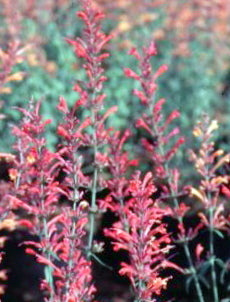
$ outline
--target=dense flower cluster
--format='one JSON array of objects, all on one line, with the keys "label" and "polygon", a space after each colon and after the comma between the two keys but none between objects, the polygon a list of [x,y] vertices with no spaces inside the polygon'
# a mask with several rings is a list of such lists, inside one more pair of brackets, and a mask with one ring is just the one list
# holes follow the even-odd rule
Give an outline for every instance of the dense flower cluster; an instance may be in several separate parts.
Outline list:
[{"label": "dense flower cluster", "polygon": [[166,259],[166,255],[171,247],[170,245],[171,241],[167,232],[166,226],[162,222],[162,218],[166,215],[168,211],[164,209],[160,209],[155,203],[151,197],[156,189],[152,182],[152,177],[151,173],[146,174],[142,180],[138,171],[129,182],[126,188],[126,197],[131,196],[124,205],[120,204],[121,210],[117,211],[119,215],[119,221],[115,223],[110,229],[105,230],[105,234],[113,239],[113,247],[115,251],[122,249],[129,252],[130,263],[122,262],[119,274],[127,276],[130,280],[135,293],[136,301],[153,301],[153,295],[159,295],[164,287],[166,287],[168,278],[160,278],[159,271],[170,263]]},{"label": "dense flower cluster", "polygon": [[53,256],[52,256],[55,245],[52,236],[53,230],[49,228],[49,220],[58,212],[57,203],[59,195],[63,193],[56,178],[58,174],[61,162],[58,158],[58,154],[50,152],[46,147],[46,142],[44,136],[45,127],[50,121],[43,122],[39,112],[40,102],[35,105],[31,101],[29,110],[18,109],[23,113],[24,117],[19,127],[13,127],[13,134],[18,138],[14,148],[17,152],[13,167],[9,171],[10,177],[14,185],[8,197],[12,210],[23,209],[27,217],[32,217],[21,220],[21,225],[27,226],[33,233],[39,235],[40,239],[39,243],[30,242],[30,245],[34,246],[40,250],[37,252],[31,248],[27,249],[28,253],[36,255],[38,261],[48,265],[47,273],[49,276],[49,286],[53,288],[52,266]]}]

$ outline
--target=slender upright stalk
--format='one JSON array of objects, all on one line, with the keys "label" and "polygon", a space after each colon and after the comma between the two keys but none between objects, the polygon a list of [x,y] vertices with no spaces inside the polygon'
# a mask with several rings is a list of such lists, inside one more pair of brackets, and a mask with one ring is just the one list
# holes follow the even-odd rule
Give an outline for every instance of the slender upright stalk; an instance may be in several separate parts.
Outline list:
[{"label": "slender upright stalk", "polygon": [[[200,302],[205,302],[202,290],[199,279],[198,279],[196,267],[194,266],[191,254],[189,247],[188,240],[187,241],[186,239],[182,241],[183,247],[187,261],[189,265],[190,271],[193,276],[196,290],[199,301]],[[166,163],[165,166],[166,171],[169,185],[170,191],[172,196],[174,196],[176,194],[170,185],[170,176],[168,167],[168,163]],[[178,199],[174,197],[173,200],[174,206],[177,210],[179,207],[179,203]],[[183,224],[183,218],[180,216],[177,217],[179,223],[182,224]]]},{"label": "slender upright stalk", "polygon": [[90,258],[92,250],[94,232],[95,230],[95,216],[97,207],[96,202],[97,185],[98,179],[98,168],[96,164],[96,155],[98,151],[98,146],[96,130],[96,114],[95,110],[92,110],[92,115],[93,135],[93,145],[94,167],[93,176],[91,196],[91,207],[89,217],[89,226],[90,224],[88,239],[88,249],[87,247],[88,253],[88,257]]},{"label": "slender upright stalk", "polygon": [[[179,128],[174,128],[173,130],[167,129],[173,120],[179,117],[179,113],[176,109],[165,119],[162,113],[162,107],[165,101],[165,99],[155,100],[156,96],[157,85],[156,80],[160,76],[167,70],[167,66],[165,65],[160,66],[156,72],[153,72],[150,58],[158,53],[154,42],[151,42],[148,47],[144,47],[142,53],[138,52],[134,47],[130,52],[139,62],[140,72],[139,74],[129,69],[125,68],[125,74],[129,77],[133,78],[138,81],[141,85],[142,90],[134,90],[134,94],[138,97],[143,105],[147,107],[148,113],[142,115],[142,117],[137,120],[136,126],[145,129],[152,138],[152,142],[145,140],[142,141],[148,153],[150,153],[150,158],[154,166],[154,173],[155,177],[167,182],[169,194],[173,200],[174,207],[175,211],[179,209],[179,200],[174,196],[178,195],[174,187],[173,170],[169,168],[169,163],[171,159],[175,154],[179,147],[184,141],[183,137],[179,137],[173,146],[168,146],[168,142],[179,133]],[[197,293],[200,302],[204,302],[201,286],[197,275],[197,271],[192,259],[188,243],[189,238],[183,235],[182,243],[191,273],[194,279]],[[177,221],[183,225],[183,218],[177,215],[176,216]]]},{"label": "slender upright stalk", "polygon": [[[68,293],[70,289],[71,279],[71,273],[73,268],[74,262],[73,260],[75,247],[75,242],[74,238],[76,234],[76,224],[75,220],[71,220],[72,223],[70,227],[70,246],[68,255],[67,268],[67,278],[66,282],[65,289],[66,294]],[[76,172],[74,171],[77,171],[77,150],[74,150],[73,157],[73,170],[71,174],[72,178],[73,186],[72,198],[73,204],[72,208],[75,213],[79,200],[79,185],[78,176]],[[66,295],[66,299],[66,302],[70,301],[69,300],[68,295]],[[73,141],[73,147],[75,142],[76,141]]]},{"label": "slender upright stalk", "polygon": [[[194,266],[189,246],[188,242],[185,238],[182,242],[183,247],[186,258],[189,265],[190,271],[193,276],[196,290],[199,301],[200,302],[205,302],[202,290],[199,279],[198,279],[196,267]],[[167,182],[168,183],[171,196],[173,196],[177,195],[177,191],[175,193],[171,185],[171,179],[169,165],[168,161],[164,161],[163,165],[165,169]],[[163,157],[165,154],[163,146],[161,143],[159,143],[158,148],[160,155]],[[157,126],[154,122],[153,125],[153,130],[156,136],[160,136],[160,132]],[[175,208],[178,209],[179,207],[179,202],[177,198],[173,197],[173,203]],[[176,218],[180,224],[183,224],[183,218],[180,216],[176,217]],[[150,107],[150,112],[152,112],[154,107],[150,106]],[[162,141],[161,137],[158,137],[158,141],[161,142]]]},{"label": "slender upright stalk", "polygon": [[[42,215],[41,220],[42,220],[41,227],[42,229],[40,234],[41,238],[45,240],[46,244],[45,248],[44,249],[44,254],[50,263],[51,261],[50,240],[50,238],[48,232],[48,228],[47,224],[48,220],[47,216],[44,214],[46,213],[45,200],[46,196],[45,195],[45,179],[43,167],[41,165],[40,178],[40,182],[39,180],[40,187],[40,191],[39,196]],[[50,287],[50,294],[49,301],[53,302],[54,292],[54,286],[53,273],[53,269],[51,266],[47,265],[45,269],[46,271],[46,280]],[[43,146],[38,145],[37,147],[39,160],[40,159],[42,158],[42,148]]]},{"label": "slender upright stalk", "polygon": [[215,267],[215,262],[216,258],[214,248],[214,234],[215,228],[223,228],[223,224],[225,224],[223,215],[218,215],[218,199],[221,184],[214,179],[219,176],[216,175],[216,170],[219,166],[225,162],[225,156],[219,159],[216,164],[217,157],[223,155],[223,150],[215,150],[214,144],[211,140],[213,134],[211,133],[218,128],[218,124],[216,120],[210,121],[208,116],[204,115],[203,120],[198,122],[193,132],[194,136],[200,137],[201,143],[199,151],[197,154],[191,150],[190,153],[191,160],[195,163],[196,168],[198,172],[201,176],[201,180],[198,194],[199,193],[202,201],[204,205],[204,211],[206,211],[206,215],[204,215],[203,222],[208,227],[209,231],[209,259],[205,260],[210,264],[212,289],[214,302],[219,302],[219,296],[217,283],[217,279]]},{"label": "slender upright stalk", "polygon": [[215,262],[214,243],[214,227],[213,223],[214,209],[212,205],[211,208],[209,210],[209,215],[210,229],[209,227],[210,235],[209,249],[210,255],[211,273],[212,283],[214,302],[219,302],[219,297],[217,284],[217,280],[215,268]]},{"label": "slender upright stalk", "polygon": [[188,244],[188,242],[183,242],[183,246],[187,260],[189,264],[191,273],[193,275],[195,286],[199,301],[201,302],[205,302],[202,290],[200,284],[197,274],[197,271],[193,263],[190,250]]},{"label": "slender upright stalk", "polygon": [[90,188],[91,192],[91,205],[89,211],[89,229],[87,249],[87,255],[90,260],[92,255],[94,231],[95,227],[95,217],[97,210],[96,196],[98,188],[98,180],[99,168],[96,159],[98,152],[98,147],[105,144],[105,135],[102,139],[101,136],[100,129],[104,133],[106,131],[103,125],[104,121],[103,117],[100,113],[103,108],[103,101],[106,95],[102,93],[103,84],[106,79],[104,75],[104,70],[101,63],[110,55],[103,51],[105,45],[113,36],[104,34],[101,28],[101,20],[105,16],[93,5],[93,1],[89,0],[80,0],[83,10],[78,12],[78,16],[82,19],[85,25],[82,37],[75,40],[68,40],[69,43],[74,46],[76,56],[83,58],[84,62],[83,68],[86,70],[87,79],[84,83],[79,81],[75,86],[75,89],[80,95],[81,102],[85,108],[88,108],[91,121],[91,125],[92,133],[87,145],[93,149],[93,174]]}]

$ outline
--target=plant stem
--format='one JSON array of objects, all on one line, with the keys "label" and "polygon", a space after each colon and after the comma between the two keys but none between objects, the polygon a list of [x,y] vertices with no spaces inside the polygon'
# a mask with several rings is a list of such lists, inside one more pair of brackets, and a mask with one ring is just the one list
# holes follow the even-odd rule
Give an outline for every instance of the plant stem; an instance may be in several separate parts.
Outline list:
[{"label": "plant stem", "polygon": [[96,167],[94,171],[93,181],[92,194],[91,203],[90,220],[90,225],[88,241],[88,256],[89,258],[92,251],[93,240],[95,225],[95,219],[96,201],[97,181],[97,179],[98,171]]},{"label": "plant stem", "polygon": [[[41,233],[44,237],[44,239],[48,242],[48,246],[45,247],[44,253],[48,260],[50,261],[51,259],[50,247],[48,230],[47,225],[47,218],[45,215],[45,189],[44,184],[45,182],[44,171],[42,168],[40,178],[40,196],[42,215],[42,227],[43,229]],[[47,273],[46,280],[48,283],[51,289],[50,294],[49,301],[53,302],[54,292],[54,287],[53,272],[53,268],[50,266],[46,266]],[[37,146],[39,157],[42,158],[42,146]]]},{"label": "plant stem", "polygon": [[[215,267],[215,262],[214,243],[214,208],[215,210],[212,200],[211,192],[208,189],[207,191],[207,199],[208,199],[210,203],[209,212],[209,226],[210,224],[209,231],[209,236],[210,234],[209,241],[209,248],[210,258],[211,272],[212,286],[213,290],[213,294],[214,302],[219,302],[219,297],[217,285],[217,281]],[[211,174],[209,166],[206,171],[205,179],[207,183],[210,183],[211,179],[210,174]]]},{"label": "plant stem", "polygon": [[[205,302],[203,295],[203,294],[199,280],[197,275],[197,271],[196,268],[193,263],[192,259],[191,254],[187,240],[183,240],[182,245],[183,243],[183,247],[190,269],[194,279],[197,294],[199,301],[200,302]],[[173,198],[173,203],[175,208],[179,208],[179,202],[176,196],[177,196],[177,192],[176,191],[175,193],[170,184],[171,183],[171,179],[168,162],[164,162],[163,164],[166,172],[166,178],[169,185],[169,187],[170,193]],[[158,138],[158,141],[161,142],[161,138],[160,134],[159,136],[160,130],[159,132],[157,126],[154,122],[153,125],[153,129],[155,134]],[[164,152],[162,144],[160,143],[158,146],[159,153],[163,156],[164,156]],[[183,224],[183,218],[181,217],[176,217],[179,223]],[[153,106],[154,105],[150,106],[150,112],[154,111],[153,110]]]},{"label": "plant stem", "polygon": [[[68,275],[66,283],[66,288],[65,286],[66,293],[70,292],[69,291],[71,279],[71,271],[74,263],[73,258],[75,246],[74,243],[75,243],[74,238],[75,233],[76,223],[73,219],[72,221],[72,225],[70,226],[71,232],[70,230],[71,235],[70,250],[69,248],[68,262],[67,267]],[[75,151],[73,154],[73,172],[72,176],[73,182],[73,195],[72,193],[73,206],[72,208],[75,213],[77,206],[77,205],[79,201],[79,186],[78,177],[77,173],[75,173],[77,169],[77,155]],[[67,294],[66,300],[66,302],[68,301],[68,296]]]},{"label": "plant stem", "polygon": [[93,240],[95,225],[95,215],[97,207],[96,202],[97,185],[98,175],[98,168],[96,164],[96,155],[98,151],[97,141],[96,126],[96,113],[94,109],[91,112],[92,117],[93,133],[93,142],[94,162],[94,170],[93,177],[92,190],[91,195],[92,193],[91,200],[91,206],[89,218],[90,219],[89,224],[90,224],[88,240],[88,258],[92,257],[91,256],[92,250]]},{"label": "plant stem", "polygon": [[196,290],[198,297],[198,298],[200,302],[204,302],[205,301],[203,295],[199,280],[197,274],[196,269],[193,264],[192,257],[191,259],[191,254],[188,246],[188,242],[184,242],[183,247],[189,264],[191,271],[193,275],[195,284]]},{"label": "plant stem", "polygon": [[[190,250],[189,247],[188,242],[189,241],[185,240],[183,242],[183,247],[188,263],[192,274],[194,279],[196,290],[199,301],[199,302],[203,302],[205,301],[203,295],[203,294],[199,280],[197,275],[197,271],[196,268],[193,263]],[[177,209],[179,206],[179,204],[177,198],[173,198],[174,204],[174,205]],[[181,217],[177,217],[178,221],[182,224],[183,222],[183,218]],[[174,194],[175,196],[175,192],[173,192],[170,185],[170,190],[173,196]]]},{"label": "plant stem", "polygon": [[210,247],[209,245],[210,253],[211,273],[213,288],[213,292],[214,302],[219,302],[219,298],[217,285],[217,281],[215,267],[215,262],[214,245],[214,234],[213,217],[213,211],[214,209],[212,205],[209,210],[210,228]]}]

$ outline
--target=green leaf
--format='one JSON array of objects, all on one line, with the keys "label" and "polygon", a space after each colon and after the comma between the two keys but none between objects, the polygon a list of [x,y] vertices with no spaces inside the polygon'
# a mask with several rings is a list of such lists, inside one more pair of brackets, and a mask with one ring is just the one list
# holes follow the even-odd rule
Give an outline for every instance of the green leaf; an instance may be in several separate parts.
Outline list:
[{"label": "green leaf", "polygon": [[194,275],[192,275],[186,279],[186,282],[185,287],[187,294],[189,292],[191,284],[194,278]]},{"label": "green leaf", "polygon": [[223,233],[220,231],[216,229],[214,229],[214,233],[216,233],[219,237],[223,239],[224,237]]}]

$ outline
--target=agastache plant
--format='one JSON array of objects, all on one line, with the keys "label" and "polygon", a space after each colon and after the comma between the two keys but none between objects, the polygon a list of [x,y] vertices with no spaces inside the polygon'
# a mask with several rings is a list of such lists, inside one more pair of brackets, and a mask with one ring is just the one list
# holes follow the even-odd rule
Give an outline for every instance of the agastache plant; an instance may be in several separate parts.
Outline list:
[{"label": "agastache plant", "polygon": [[86,72],[87,78],[86,82],[78,81],[73,89],[79,93],[81,105],[85,108],[89,110],[90,128],[90,133],[85,136],[86,143],[93,151],[93,159],[92,163],[93,169],[93,176],[89,188],[91,192],[91,203],[89,211],[89,227],[88,246],[87,248],[89,257],[91,257],[93,248],[93,239],[95,228],[95,216],[98,210],[96,199],[97,192],[100,188],[99,178],[100,171],[104,165],[101,154],[102,149],[106,144],[109,133],[104,125],[105,121],[109,115],[116,111],[116,107],[110,108],[106,113],[102,114],[102,109],[105,107],[103,103],[106,96],[102,91],[104,82],[106,81],[106,77],[104,75],[104,70],[102,66],[103,61],[109,56],[109,53],[103,51],[105,46],[112,37],[113,36],[104,34],[101,30],[101,21],[105,16],[94,7],[92,2],[87,0],[82,0],[83,11],[78,12],[78,16],[82,19],[85,25],[82,38],[78,38],[75,40],[67,40],[74,48],[76,56],[83,59],[84,62],[83,67]]},{"label": "agastache plant", "polygon": [[136,127],[144,129],[151,138],[151,143],[146,139],[142,139],[143,146],[153,166],[154,173],[158,178],[162,179],[170,177],[171,170],[168,167],[171,160],[177,151],[180,145],[184,143],[184,137],[179,137],[172,147],[170,143],[174,137],[178,136],[179,132],[179,128],[177,127],[169,131],[169,125],[171,125],[172,121],[179,117],[179,111],[175,110],[165,119],[162,114],[162,108],[165,102],[165,99],[156,100],[157,83],[157,79],[168,69],[167,65],[162,65],[153,73],[151,62],[151,58],[157,55],[157,51],[155,43],[151,42],[148,47],[144,47],[141,55],[134,47],[129,53],[135,57],[139,63],[140,74],[135,73],[134,71],[128,68],[124,68],[125,75],[136,80],[140,83],[142,90],[134,89],[133,94],[137,96],[141,102],[141,103],[146,109],[145,113],[136,121]]},{"label": "agastache plant", "polygon": [[[215,235],[222,237],[222,232],[228,230],[228,221],[226,216],[224,213],[225,208],[224,203],[220,195],[222,191],[227,197],[227,185],[229,180],[228,176],[218,175],[217,171],[224,165],[229,162],[230,158],[229,154],[224,155],[224,151],[220,149],[216,150],[213,140],[213,132],[218,129],[218,124],[216,120],[210,121],[209,117],[205,115],[202,121],[198,123],[194,129],[193,134],[201,140],[199,152],[197,152],[190,150],[190,158],[194,163],[197,171],[201,179],[199,189],[192,187],[190,192],[192,196],[198,199],[201,203],[203,211],[198,214],[200,217],[202,222],[207,228],[209,232],[209,247],[207,253],[208,259],[207,257],[206,264],[210,267],[213,296],[215,302],[219,301],[218,282],[216,271],[217,264],[221,263],[221,260],[217,258],[214,247],[215,245]],[[222,263],[221,267],[223,268],[224,264]]]},{"label": "agastache plant", "polygon": [[163,278],[160,275],[161,270],[166,267],[177,267],[167,260],[167,254],[171,248],[171,240],[165,225],[162,221],[163,217],[170,214],[170,209],[160,208],[157,201],[152,198],[156,188],[153,183],[153,175],[149,172],[142,178],[140,171],[135,172],[131,178],[129,178],[130,170],[134,167],[138,165],[138,161],[129,158],[128,152],[124,150],[124,145],[131,134],[128,130],[121,134],[118,130],[110,137],[107,162],[107,167],[112,177],[105,182],[110,191],[110,193],[105,200],[101,200],[100,205],[102,209],[108,209],[114,213],[118,220],[109,228],[104,230],[105,235],[111,238],[114,251],[123,250],[127,252],[129,257],[129,263],[121,262],[121,268],[118,274],[128,277],[132,286],[135,301],[155,301],[156,296],[160,294],[162,290],[166,288],[169,277]]},{"label": "agastache plant", "polygon": [[[141,88],[133,90],[134,95],[140,100],[144,112],[135,122],[137,128],[147,135],[141,141],[150,171],[143,173],[136,169],[141,159],[131,159],[125,145],[131,133],[128,129],[123,132],[106,127],[107,118],[118,109],[115,105],[106,111],[104,107],[105,95],[103,91],[105,79],[103,66],[105,59],[110,55],[104,50],[112,36],[104,34],[101,28],[101,22],[104,17],[91,0],[81,0],[82,10],[76,14],[84,22],[83,35],[75,39],[66,39],[71,46],[85,71],[85,80],[77,80],[73,88],[79,95],[71,108],[64,98],[60,96],[57,108],[62,115],[62,121],[58,124],[57,131],[59,142],[56,152],[51,152],[47,147],[45,137],[45,129],[50,120],[44,122],[40,113],[41,102],[30,102],[28,110],[17,108],[24,116],[18,127],[14,126],[12,132],[16,139],[14,146],[15,155],[0,152],[0,157],[10,162],[9,177],[9,186],[1,192],[0,229],[7,224],[9,230],[14,230],[16,225],[27,228],[32,234],[38,236],[38,241],[28,241],[22,243],[27,253],[31,255],[44,266],[45,276],[40,285],[46,302],[93,302],[96,290],[93,281],[93,260],[103,263],[96,253],[101,251],[103,245],[95,243],[96,219],[98,214],[109,209],[115,216],[116,222],[104,230],[104,234],[110,239],[115,252],[122,250],[127,253],[128,260],[120,263],[119,274],[128,278],[132,288],[134,302],[156,302],[172,277],[165,275],[164,269],[172,268],[189,275],[194,284],[199,302],[205,302],[201,282],[206,278],[207,266],[211,274],[211,280],[214,302],[219,302],[217,267],[220,263],[225,270],[229,269],[229,263],[222,263],[215,254],[215,236],[229,230],[229,218],[225,218],[223,196],[230,198],[229,176],[219,174],[219,169],[230,160],[230,156],[221,150],[216,150],[212,141],[212,135],[217,126],[217,121],[210,122],[207,117],[195,127],[194,134],[202,140],[199,152],[191,151],[190,156],[201,178],[199,188],[180,186],[180,171],[172,165],[172,160],[185,140],[180,134],[180,127],[174,127],[173,122],[181,115],[177,109],[166,116],[162,113],[166,100],[156,98],[158,85],[157,80],[169,68],[164,64],[154,71],[151,63],[152,57],[157,55],[156,44],[152,42],[140,51],[134,48],[130,52],[136,59],[139,65],[139,73],[125,67],[124,71],[125,75],[136,80]],[[189,229],[185,223],[185,216],[189,214],[190,207],[180,200],[186,196],[200,201],[197,226]],[[0,77],[0,90],[13,79],[20,80],[21,73],[11,75],[10,54],[0,51],[4,69]],[[183,269],[173,262],[170,257],[176,244],[181,244],[187,259],[188,267]],[[208,250],[199,242],[193,250],[191,243],[198,235],[201,229],[209,234]],[[166,220],[169,216],[177,221],[177,235],[173,239],[167,228]],[[99,197],[100,193],[104,188],[108,192],[105,198]],[[0,272],[0,277],[6,278],[6,272]],[[15,56],[21,54],[15,46]],[[0,246],[6,240],[3,236],[0,240]]]},{"label": "agastache plant", "polygon": [[194,281],[198,297],[200,302],[204,302],[202,290],[195,266],[192,259],[192,255],[189,248],[189,241],[197,235],[198,230],[196,229],[187,233],[184,226],[184,217],[190,208],[179,202],[179,197],[189,194],[186,189],[180,189],[179,184],[180,175],[179,170],[171,167],[171,161],[184,141],[183,137],[178,137],[180,131],[179,127],[172,128],[172,122],[180,116],[179,110],[174,110],[166,117],[162,114],[162,109],[165,103],[165,99],[156,100],[156,94],[158,86],[157,79],[168,69],[167,65],[161,65],[154,73],[151,62],[151,58],[157,55],[157,49],[155,43],[151,42],[148,47],[144,47],[141,53],[134,47],[129,53],[135,57],[139,64],[140,74],[128,68],[124,68],[124,72],[126,76],[134,79],[139,82],[141,89],[135,89],[133,92],[139,99],[145,110],[141,117],[136,120],[136,127],[146,131],[150,139],[142,138],[142,144],[148,158],[153,168],[153,174],[155,178],[155,182],[159,183],[158,188],[160,192],[160,197],[162,201],[173,201],[172,212],[178,223],[178,227],[179,233],[177,242],[183,245],[184,251],[188,262],[189,268],[188,272],[191,274]]},{"label": "agastache plant", "polygon": [[[95,224],[95,214],[97,213],[96,194],[100,184],[99,171],[104,165],[104,157],[99,151],[100,147],[106,145],[108,133],[104,125],[105,121],[110,114],[117,110],[115,106],[104,113],[99,113],[103,108],[103,100],[106,96],[101,92],[103,83],[106,79],[103,75],[102,61],[109,55],[101,52],[104,46],[111,37],[101,32],[100,27],[100,21],[104,16],[94,8],[90,1],[82,1],[83,10],[77,14],[86,23],[82,39],[66,40],[74,46],[76,56],[85,59],[84,67],[88,78],[86,82],[78,82],[73,89],[79,93],[79,98],[70,110],[65,101],[61,96],[58,108],[64,115],[64,122],[58,126],[57,132],[62,137],[63,141],[57,153],[52,153],[47,149],[44,134],[45,126],[49,121],[43,122],[39,112],[40,102],[28,110],[18,109],[25,115],[20,127],[14,127],[13,132],[17,139],[15,146],[17,154],[13,167],[10,171],[10,178],[15,183],[14,190],[8,196],[12,210],[21,208],[31,217],[32,221],[28,219],[23,220],[24,225],[30,228],[33,233],[39,235],[40,242],[25,242],[27,253],[34,255],[38,261],[46,265],[45,272],[45,279],[40,286],[48,292],[46,301],[91,301],[96,288],[92,285],[91,264],[90,259],[93,255],[93,239]],[[82,170],[82,157],[78,151],[83,145],[93,149],[93,177],[85,176]],[[90,207],[82,198],[83,194],[80,187],[92,190],[92,198]],[[80,121],[77,116],[79,107],[88,109],[89,115],[85,120]],[[68,205],[61,207],[58,203],[60,196],[64,196]],[[89,219],[88,243],[85,247],[85,229]],[[66,175],[60,185],[58,179],[60,170]],[[60,214],[61,209],[64,213]]]},{"label": "agastache plant", "polygon": [[161,278],[160,273],[161,269],[166,267],[168,263],[165,256],[169,251],[172,246],[169,245],[171,241],[165,225],[162,223],[162,219],[168,212],[164,209],[160,209],[151,197],[156,189],[152,181],[152,175],[149,171],[142,180],[140,173],[138,171],[128,183],[126,190],[130,197],[126,202],[122,208],[122,215],[119,216],[119,221],[115,223],[111,228],[105,231],[105,234],[113,239],[113,247],[115,251],[122,249],[128,252],[130,263],[122,262],[119,273],[126,276],[130,279],[134,293],[135,301],[138,302],[157,301],[154,299],[167,285],[168,278]]},{"label": "agastache plant", "polygon": [[[144,208],[149,214],[148,219],[150,218],[148,231],[144,231],[147,225],[147,221],[143,218],[144,212],[139,213],[140,203],[138,207],[135,206],[136,199],[131,197],[131,181],[125,180],[125,173],[129,166],[137,165],[136,161],[128,160],[127,153],[122,153],[122,147],[129,134],[127,131],[121,138],[119,132],[113,132],[110,136],[104,125],[106,118],[117,109],[114,106],[103,115],[99,113],[103,107],[103,100],[105,95],[101,94],[102,84],[106,78],[102,75],[101,61],[109,55],[107,54],[100,54],[101,48],[111,37],[107,37],[103,34],[99,34],[99,29],[96,21],[102,18],[102,14],[95,13],[88,1],[83,1],[83,5],[84,11],[77,14],[84,20],[86,26],[82,39],[70,40],[67,41],[74,46],[76,55],[81,58],[86,62],[84,66],[88,77],[88,82],[82,82],[78,81],[74,88],[80,94],[80,99],[73,108],[75,109],[83,107],[89,109],[90,115],[83,134],[77,131],[81,124],[77,125],[77,119],[75,116],[75,128],[74,125],[74,112],[70,117],[66,103],[62,98],[59,104],[59,108],[66,114],[66,123],[59,126],[58,131],[63,137],[66,142],[66,145],[61,152],[66,158],[67,167],[73,166],[74,158],[67,150],[75,141],[75,147],[71,149],[79,153],[79,146],[93,147],[93,151],[94,157],[93,161],[94,165],[93,178],[89,187],[92,193],[91,205],[89,208],[89,237],[87,249],[87,256],[93,255],[93,236],[95,220],[95,214],[97,210],[96,197],[97,190],[101,187],[105,186],[111,190],[111,194],[118,202],[115,211],[121,221],[120,226],[119,237],[117,237],[117,225],[108,231],[107,235],[121,241],[123,240],[122,232],[122,228],[124,228],[123,234],[135,242],[140,241],[140,246],[128,249],[132,261],[131,265],[123,264],[123,268],[119,273],[128,275],[132,283],[137,301],[146,301],[151,298],[154,294],[159,294],[162,288],[166,286],[166,280],[162,279],[158,276],[158,272],[163,265],[166,265],[166,261],[159,264],[160,260],[164,259],[164,255],[171,248],[167,245],[170,240],[165,227],[161,224],[161,220],[165,212],[159,208],[151,208],[153,201],[150,196],[154,187],[152,184],[147,185],[148,181],[151,177],[151,173],[147,176],[143,182],[143,190],[139,193],[144,195],[138,199],[139,203],[145,201],[146,205]],[[102,179],[99,182],[99,171],[104,167],[108,167],[112,175],[112,179],[107,181]],[[136,215],[138,221],[143,219],[144,225],[141,224],[140,229],[134,231],[133,228],[137,221],[131,219]],[[125,267],[132,267],[135,272],[133,276],[125,272]],[[113,209],[112,203],[108,205],[109,196],[106,200],[100,203]],[[100,152],[107,142],[109,145],[109,150],[105,153]],[[133,177],[142,184],[138,173]],[[124,197],[129,196],[129,202],[124,204]],[[139,267],[142,261],[146,262],[143,269]],[[68,171],[67,175],[74,175],[73,171]],[[146,238],[141,238],[144,237],[140,233],[145,232]],[[154,240],[153,234],[160,237]],[[71,120],[71,128],[66,127],[68,122],[70,127]],[[127,248],[124,243],[123,248],[127,250]],[[73,188],[73,183],[68,182]],[[78,180],[78,190],[80,188]],[[134,284],[138,282],[138,287]],[[79,154],[75,157],[79,158]],[[79,163],[75,164],[79,167]]]},{"label": "agastache plant", "polygon": [[[61,258],[66,264],[61,270],[64,277],[59,283],[64,301],[88,301],[92,300],[95,289],[92,283],[91,262],[91,258],[99,260],[95,254],[97,248],[93,241],[95,229],[95,216],[98,211],[96,196],[98,189],[101,189],[102,179],[100,176],[100,172],[105,165],[105,158],[100,151],[106,144],[109,136],[104,124],[108,116],[116,110],[116,106],[103,113],[101,113],[105,96],[102,92],[103,82],[107,79],[103,74],[102,61],[108,57],[108,53],[103,52],[104,45],[110,40],[111,36],[107,36],[101,31],[100,22],[105,16],[97,10],[90,1],[82,1],[83,10],[76,14],[83,20],[85,25],[82,37],[74,40],[66,39],[74,48],[76,56],[84,61],[83,67],[86,71],[87,81],[78,81],[74,86],[74,90],[78,92],[79,98],[70,110],[65,100],[61,96],[58,107],[64,116],[64,121],[57,127],[57,132],[62,138],[58,153],[63,158],[64,162],[63,172],[65,176],[61,186],[65,190],[67,199],[72,205],[72,209],[68,211],[69,215],[64,218],[65,224],[61,218],[59,222],[63,225],[63,237],[65,241],[61,244],[65,250],[65,258]],[[93,150],[92,169],[89,174],[84,173],[85,159],[82,154],[82,147],[88,148]],[[90,204],[82,198],[86,189],[89,190],[92,195]],[[83,109],[89,114],[84,119],[80,116]],[[89,231],[87,234],[85,229],[88,224]],[[84,243],[88,237],[88,244]]]},{"label": "agastache plant", "polygon": [[65,212],[57,219],[63,228],[62,233],[62,240],[60,243],[60,257],[65,264],[61,270],[61,279],[58,283],[59,295],[57,296],[62,297],[63,301],[82,301],[83,298],[86,301],[90,301],[95,290],[92,284],[91,262],[86,259],[85,236],[85,228],[88,222],[88,214],[89,204],[83,198],[83,188],[87,186],[90,180],[82,171],[83,158],[80,154],[79,150],[82,146],[90,144],[86,136],[84,136],[84,131],[92,123],[88,117],[82,122],[78,119],[77,114],[81,101],[77,101],[73,108],[69,109],[65,100],[61,97],[57,108],[64,114],[64,122],[58,126],[57,131],[62,139],[62,143],[59,147],[59,154],[64,158],[64,166],[62,171],[66,174],[62,183],[62,187],[65,192],[65,196],[71,204],[69,208],[64,209]]},{"label": "agastache plant", "polygon": [[14,148],[16,151],[16,156],[13,168],[9,171],[11,180],[14,182],[14,187],[8,196],[12,210],[23,209],[27,218],[21,220],[21,224],[29,228],[32,233],[39,236],[40,242],[25,242],[26,251],[36,257],[37,261],[46,265],[45,272],[51,300],[54,294],[54,290],[53,271],[55,267],[53,263],[55,255],[54,253],[55,243],[53,236],[54,229],[50,228],[50,219],[59,211],[57,205],[59,195],[64,193],[59,186],[59,182],[56,180],[61,162],[57,154],[50,151],[46,148],[46,141],[44,137],[45,126],[51,121],[43,121],[39,111],[41,103],[39,102],[35,105],[32,101],[28,110],[17,108],[23,113],[24,117],[19,127],[13,127],[13,133],[17,139]]},{"label": "agastache plant", "polygon": [[[78,195],[78,188],[76,182],[73,191],[71,187],[67,190],[64,183],[61,185],[57,180],[60,170],[69,173],[71,181],[65,180],[70,187],[72,179],[75,182],[75,175],[80,177],[79,173],[75,174],[71,169],[75,169],[76,162],[74,161],[72,165],[62,158],[65,150],[65,155],[69,155],[68,150],[73,146],[63,147],[58,153],[53,153],[48,150],[45,145],[45,140],[43,136],[46,124],[50,121],[43,122],[39,113],[40,103],[38,103],[29,110],[21,110],[25,116],[19,128],[14,126],[13,132],[17,138],[15,148],[18,154],[14,167],[10,171],[10,176],[16,187],[12,191],[8,197],[11,205],[11,209],[23,209],[29,218],[21,220],[20,224],[29,228],[32,233],[39,235],[39,242],[28,241],[23,243],[26,247],[26,252],[36,257],[37,261],[45,265],[45,278],[41,283],[41,288],[47,293],[45,300],[52,302],[88,301],[92,301],[92,296],[95,290],[91,280],[91,264],[85,257],[83,241],[85,234],[85,227],[88,221],[86,208],[89,205],[85,202],[77,203],[81,198],[81,194]],[[72,201],[72,206],[67,205],[61,206],[58,202],[61,195],[66,197],[67,201]],[[58,106],[61,111],[66,109],[63,105],[64,100],[62,98]],[[63,129],[59,126],[59,131],[63,134],[64,124]],[[77,133],[80,135],[80,126]],[[69,121],[71,127],[71,117]],[[77,182],[82,184],[82,181]],[[69,132],[71,136],[71,129]]]}]

